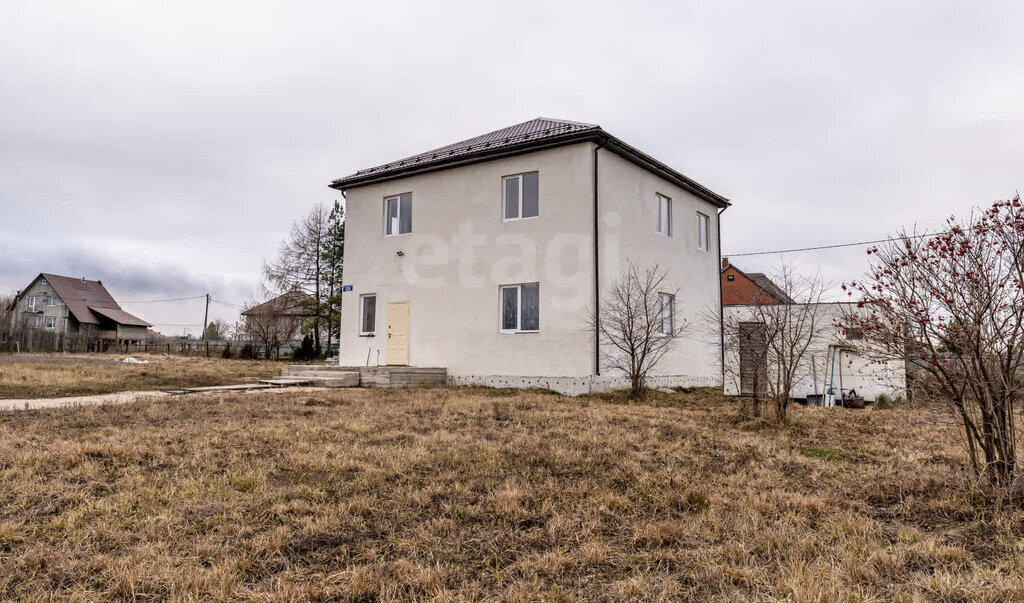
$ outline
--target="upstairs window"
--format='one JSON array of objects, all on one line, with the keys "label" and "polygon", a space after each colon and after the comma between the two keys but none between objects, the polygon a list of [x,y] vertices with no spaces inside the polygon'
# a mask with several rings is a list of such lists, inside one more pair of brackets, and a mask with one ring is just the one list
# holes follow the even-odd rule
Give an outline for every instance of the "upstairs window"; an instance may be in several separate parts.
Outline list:
[{"label": "upstairs window", "polygon": [[410,233],[412,230],[412,193],[408,193],[387,198],[385,198],[385,234],[390,236]]},{"label": "upstairs window", "polygon": [[674,295],[665,293],[659,293],[659,333],[662,335],[672,335],[674,332]]},{"label": "upstairs window", "polygon": [[506,285],[500,287],[501,317],[500,331],[507,333],[534,332],[539,331],[539,283],[526,283],[528,284]]},{"label": "upstairs window", "polygon": [[48,296],[46,299],[46,305],[51,307],[56,305],[56,298],[53,296]]},{"label": "upstairs window", "polygon": [[37,296],[31,296],[28,298],[27,307],[29,312],[34,312],[37,308]]},{"label": "upstairs window", "polygon": [[665,236],[672,236],[672,204],[670,198],[660,194],[656,194],[657,211],[656,232]]},{"label": "upstairs window", "polygon": [[710,237],[709,217],[706,215],[699,212],[697,214],[698,244],[698,249],[706,251],[709,249]]},{"label": "upstairs window", "polygon": [[539,172],[530,172],[517,175],[508,176],[503,179],[503,220],[513,220],[535,217],[539,216]]},{"label": "upstairs window", "polygon": [[360,335],[373,335],[375,332],[375,316],[376,298],[375,294],[361,295],[361,304]]}]

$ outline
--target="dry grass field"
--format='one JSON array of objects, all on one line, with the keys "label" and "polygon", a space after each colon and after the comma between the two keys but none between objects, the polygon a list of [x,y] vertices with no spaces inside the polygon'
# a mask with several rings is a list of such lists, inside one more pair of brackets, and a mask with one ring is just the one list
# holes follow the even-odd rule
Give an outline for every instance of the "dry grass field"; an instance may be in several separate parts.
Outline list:
[{"label": "dry grass field", "polygon": [[148,354],[139,357],[150,364],[123,364],[124,355],[99,355],[24,354],[20,355],[0,355],[0,398],[39,398],[89,395],[122,391],[151,390],[178,387],[220,385],[251,382],[280,374],[281,364],[274,362],[230,360]]},{"label": "dry grass field", "polygon": [[953,433],[936,427],[937,416],[924,411],[864,411],[795,408],[791,426],[779,427],[738,417],[736,404],[708,391],[661,397],[646,405],[625,404],[610,398],[568,398],[544,393],[441,388],[409,390],[350,390],[185,396],[127,405],[0,413],[0,599],[434,600],[592,600],[995,601],[1024,600],[1024,512],[1014,508],[997,514],[962,474],[963,456]]}]

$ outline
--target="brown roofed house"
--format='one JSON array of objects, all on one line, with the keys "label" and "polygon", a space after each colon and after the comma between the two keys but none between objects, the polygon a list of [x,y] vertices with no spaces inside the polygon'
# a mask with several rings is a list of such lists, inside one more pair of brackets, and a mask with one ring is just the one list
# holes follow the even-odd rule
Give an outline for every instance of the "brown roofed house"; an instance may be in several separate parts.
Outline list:
[{"label": "brown roofed house", "polygon": [[794,300],[773,282],[764,273],[746,273],[731,264],[727,258],[723,258],[721,273],[722,305],[736,305],[794,304]]},{"label": "brown roofed house", "polygon": [[290,291],[264,302],[245,309],[241,314],[245,318],[247,330],[252,334],[256,334],[258,339],[264,339],[257,334],[265,332],[270,334],[267,338],[276,340],[280,343],[285,343],[300,337],[302,323],[305,319],[315,317],[315,312],[311,309],[314,302],[312,297],[300,291]]},{"label": "brown roofed house", "polygon": [[9,309],[11,332],[37,331],[53,333],[55,347],[63,340],[65,349],[70,351],[71,339],[65,336],[75,336],[83,342],[106,341],[137,343],[145,340],[149,323],[123,310],[99,280],[94,281],[45,273],[40,273],[27,287],[16,295]]}]

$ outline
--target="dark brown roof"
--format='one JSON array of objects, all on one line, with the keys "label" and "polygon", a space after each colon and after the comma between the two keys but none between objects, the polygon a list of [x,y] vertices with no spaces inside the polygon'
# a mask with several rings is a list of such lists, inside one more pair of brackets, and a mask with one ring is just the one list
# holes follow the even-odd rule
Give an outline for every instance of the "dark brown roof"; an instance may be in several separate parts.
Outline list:
[{"label": "dark brown roof", "polygon": [[118,324],[129,326],[142,326],[146,327],[153,326],[146,322],[120,309],[96,307],[91,305],[89,308],[93,313],[106,318]]},{"label": "dark brown roof", "polygon": [[[41,272],[40,277],[45,278],[50,285],[79,323],[84,324],[98,324],[102,321],[98,315],[99,311],[103,311],[103,316],[120,324],[140,326],[150,326],[148,323],[122,310],[100,281],[92,281],[81,278],[68,277]],[[105,316],[108,312],[114,315]]]},{"label": "dark brown roof", "polygon": [[791,304],[796,303],[793,299],[780,288],[767,276],[763,273],[743,273],[762,289],[784,304]]},{"label": "dark brown roof", "polygon": [[463,165],[579,142],[592,141],[602,145],[609,150],[720,207],[729,206],[728,200],[664,164],[605,132],[597,125],[557,119],[538,118],[386,164],[362,170],[331,182],[331,187],[340,190]]},{"label": "dark brown roof", "polygon": [[312,302],[312,297],[300,291],[290,291],[247,309],[240,314],[244,316],[259,315],[263,314],[270,315],[287,316],[308,317],[314,315],[308,305]]}]

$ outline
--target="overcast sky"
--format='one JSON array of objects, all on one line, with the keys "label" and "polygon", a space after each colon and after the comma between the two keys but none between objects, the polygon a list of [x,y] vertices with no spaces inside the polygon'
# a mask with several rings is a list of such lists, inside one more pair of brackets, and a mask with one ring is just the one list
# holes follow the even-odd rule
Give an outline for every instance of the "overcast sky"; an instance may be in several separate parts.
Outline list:
[{"label": "overcast sky", "polygon": [[[313,204],[338,198],[326,183],[355,171],[539,116],[593,122],[734,201],[723,217],[723,251],[727,254],[879,238],[910,224],[937,225],[944,216],[1013,195],[1024,178],[1024,4],[1017,2],[572,2],[460,3],[220,2],[37,2],[0,0],[0,292],[14,292],[41,271],[101,279],[120,301],[202,295],[238,305],[256,293],[262,259],[272,255],[291,224]],[[856,277],[865,269],[863,248],[791,255],[800,267],[836,280]],[[202,321],[202,301],[124,305],[170,334]],[[734,259],[743,269],[771,271],[779,255]],[[213,305],[211,314],[232,320],[237,316],[229,307]]]}]

